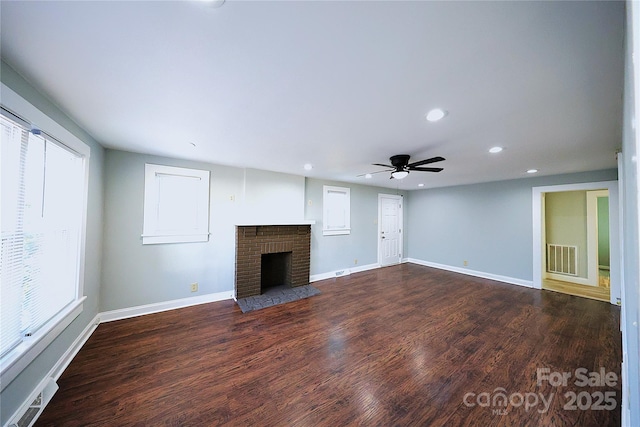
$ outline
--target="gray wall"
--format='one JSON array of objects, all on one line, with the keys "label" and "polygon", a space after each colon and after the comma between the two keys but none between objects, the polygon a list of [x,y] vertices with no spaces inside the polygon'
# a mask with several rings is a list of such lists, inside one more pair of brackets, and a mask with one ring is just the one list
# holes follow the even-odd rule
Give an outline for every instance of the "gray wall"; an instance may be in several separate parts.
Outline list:
[{"label": "gray wall", "polygon": [[103,190],[103,176],[104,150],[98,143],[67,116],[53,103],[40,93],[5,63],[2,61],[0,72],[2,82],[85,143],[91,147],[89,170],[89,187],[85,265],[84,292],[87,297],[84,303],[84,310],[69,326],[64,332],[60,335],[18,376],[0,394],[0,421],[3,426],[8,420],[72,344],[98,312],[100,280],[102,257]]},{"label": "gray wall", "polygon": [[[235,240],[235,224],[257,218],[268,221],[290,217],[293,210],[298,218],[318,221],[312,227],[311,274],[320,274],[342,269],[377,263],[377,199],[379,193],[396,193],[392,190],[366,186],[319,180],[272,172],[236,168],[106,149],[105,173],[105,228],[102,284],[100,298],[101,312],[232,290],[234,286]],[[141,245],[141,236],[143,223],[144,163],[150,163],[207,170],[211,171],[210,216],[210,241],[203,243]],[[351,235],[322,236],[322,189],[323,185],[345,186],[351,188]],[[199,292],[192,293],[189,286],[194,282],[199,282]]]},{"label": "gray wall", "polygon": [[[640,363],[639,359],[640,349],[640,302],[639,237],[638,223],[640,216],[638,209],[638,194],[639,186],[638,165],[634,159],[639,155],[638,148],[640,141],[636,141],[636,132],[633,125],[634,114],[635,91],[640,83],[638,74],[634,74],[632,58],[633,47],[631,42],[633,29],[637,30],[638,20],[632,23],[631,2],[627,0],[627,21],[625,43],[625,76],[623,129],[621,177],[622,185],[620,197],[622,201],[622,254],[624,267],[623,274],[623,340],[624,362],[628,372],[627,386],[623,382],[623,387],[628,387],[629,393],[625,396],[628,400],[631,411],[629,425],[634,426],[640,426]],[[634,40],[635,43],[640,43],[640,40]]]},{"label": "gray wall", "polygon": [[[317,221],[312,227],[311,250],[311,271],[312,275],[377,263],[378,225],[378,194],[396,194],[403,195],[405,200],[404,211],[404,229],[407,230],[407,192],[383,188],[307,178],[306,189],[305,218]],[[337,186],[350,188],[351,233],[347,235],[323,236],[322,230],[323,205],[323,185]],[[404,241],[403,257],[406,257],[407,247],[406,237]]]},{"label": "gray wall", "polygon": [[[532,263],[533,249],[532,187],[613,180],[617,179],[617,170],[605,170],[593,172],[531,178],[479,184],[413,191],[409,195],[408,221],[410,225],[408,234],[408,256],[415,259],[528,281],[533,279]],[[462,265],[466,259],[468,266]]]},{"label": "gray wall", "polygon": [[[233,290],[235,258],[235,227],[236,223],[271,221],[278,218],[303,220],[304,177],[265,171],[246,169],[111,150],[107,150],[106,155],[104,260],[100,303],[102,312]],[[142,245],[144,186],[144,173],[145,163],[191,168],[210,171],[210,238],[208,242],[147,245]],[[195,282],[199,284],[197,292],[191,293],[190,284]]]},{"label": "gray wall", "polygon": [[599,266],[610,267],[610,240],[609,207],[609,197],[597,197],[598,235],[598,262]]},{"label": "gray wall", "polygon": [[587,278],[588,268],[587,223],[587,191],[569,191],[567,192],[553,192],[545,194],[545,234],[546,240],[545,244],[553,244],[577,246],[578,250],[578,277]]}]

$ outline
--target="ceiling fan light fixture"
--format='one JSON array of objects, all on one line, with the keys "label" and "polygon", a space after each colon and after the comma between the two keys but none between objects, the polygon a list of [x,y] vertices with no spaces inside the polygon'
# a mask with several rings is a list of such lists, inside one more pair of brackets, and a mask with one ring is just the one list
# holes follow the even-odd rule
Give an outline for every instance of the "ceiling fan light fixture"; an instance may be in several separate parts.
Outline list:
[{"label": "ceiling fan light fixture", "polygon": [[372,178],[372,174],[368,173],[366,175],[365,173],[365,177],[366,179],[370,179]]},{"label": "ceiling fan light fixture", "polygon": [[440,108],[436,108],[431,110],[426,114],[426,119],[430,122],[436,122],[440,120],[446,116],[447,112],[444,110]]},{"label": "ceiling fan light fixture", "polygon": [[391,176],[395,179],[401,180],[402,179],[406,178],[409,174],[409,172],[407,171],[401,170],[399,171],[395,171],[391,173]]}]

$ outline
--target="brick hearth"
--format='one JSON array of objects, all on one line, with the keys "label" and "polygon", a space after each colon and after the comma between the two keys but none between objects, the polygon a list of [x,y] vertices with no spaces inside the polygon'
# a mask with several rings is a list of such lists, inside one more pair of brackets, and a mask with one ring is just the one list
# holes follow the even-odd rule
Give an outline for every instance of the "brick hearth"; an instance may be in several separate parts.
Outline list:
[{"label": "brick hearth", "polygon": [[235,282],[236,298],[244,298],[261,294],[261,262],[263,254],[291,252],[291,275],[290,286],[295,287],[309,284],[310,262],[310,245],[311,229],[310,225],[258,225],[254,226],[236,226],[236,273]]}]

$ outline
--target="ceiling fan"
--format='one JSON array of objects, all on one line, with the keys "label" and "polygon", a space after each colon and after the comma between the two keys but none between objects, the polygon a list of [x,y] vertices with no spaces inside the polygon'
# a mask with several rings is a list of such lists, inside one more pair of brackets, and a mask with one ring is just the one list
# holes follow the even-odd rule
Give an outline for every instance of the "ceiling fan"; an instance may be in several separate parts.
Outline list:
[{"label": "ceiling fan", "polygon": [[443,170],[443,168],[421,167],[423,165],[444,161],[445,159],[439,156],[411,163],[409,163],[410,156],[405,154],[398,155],[395,155],[390,158],[391,165],[381,164],[372,164],[375,166],[380,166],[390,168],[386,170],[373,173],[391,172],[390,179],[402,179],[409,175],[409,171],[434,172],[439,172]]}]

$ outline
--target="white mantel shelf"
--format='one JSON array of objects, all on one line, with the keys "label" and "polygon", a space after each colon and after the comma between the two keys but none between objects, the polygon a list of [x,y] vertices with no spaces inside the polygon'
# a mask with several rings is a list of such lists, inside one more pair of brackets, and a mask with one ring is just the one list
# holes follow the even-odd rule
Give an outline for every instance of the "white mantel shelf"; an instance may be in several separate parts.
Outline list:
[{"label": "white mantel shelf", "polygon": [[294,221],[272,222],[268,222],[260,223],[256,222],[246,223],[242,223],[234,224],[238,227],[249,226],[285,226],[289,225],[293,226],[300,225],[313,225],[317,222],[314,220],[304,220],[300,221]]}]

